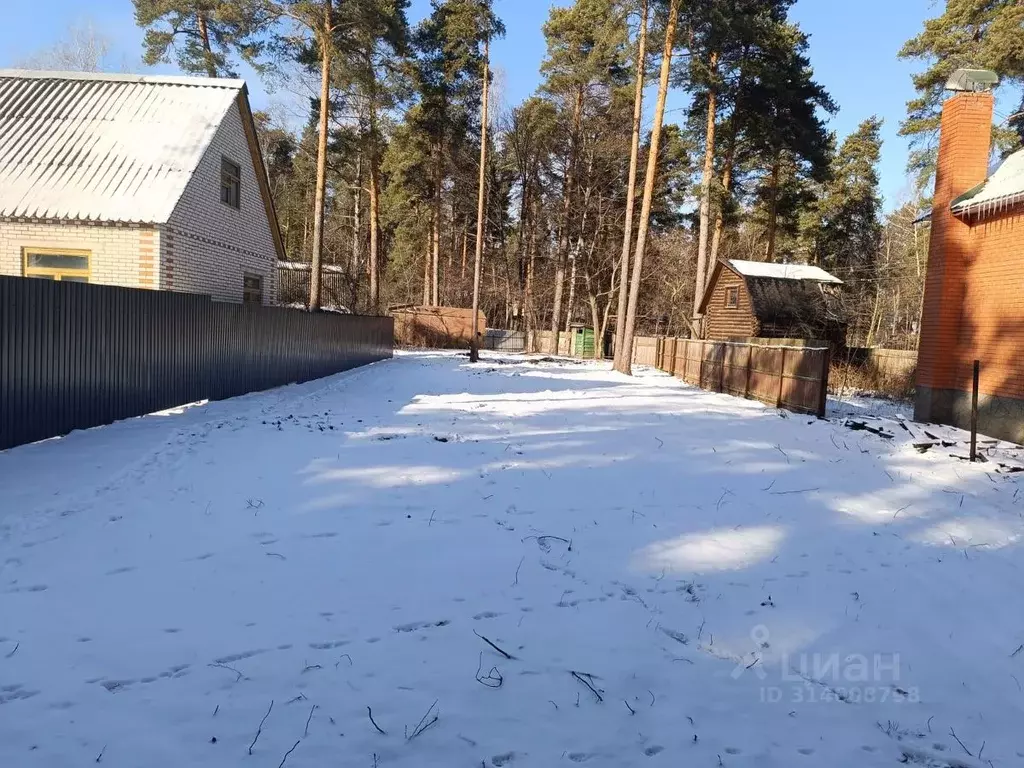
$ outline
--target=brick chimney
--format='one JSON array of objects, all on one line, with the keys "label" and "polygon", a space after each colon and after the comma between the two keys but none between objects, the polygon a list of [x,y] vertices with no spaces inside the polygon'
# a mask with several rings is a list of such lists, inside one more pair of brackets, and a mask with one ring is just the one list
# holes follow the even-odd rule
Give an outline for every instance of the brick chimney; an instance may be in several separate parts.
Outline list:
[{"label": "brick chimney", "polygon": [[943,392],[956,388],[956,351],[965,285],[965,265],[970,245],[970,225],[951,214],[951,202],[986,179],[990,155],[994,96],[989,92],[958,92],[945,102],[942,112],[928,263],[924,294],[919,350],[915,419],[922,421],[947,420],[948,397]]}]

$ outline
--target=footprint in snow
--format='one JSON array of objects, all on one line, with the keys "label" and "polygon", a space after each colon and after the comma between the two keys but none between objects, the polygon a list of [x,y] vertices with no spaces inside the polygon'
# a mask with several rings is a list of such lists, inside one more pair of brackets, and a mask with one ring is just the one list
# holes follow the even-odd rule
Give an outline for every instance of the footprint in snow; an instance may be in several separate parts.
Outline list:
[{"label": "footprint in snow", "polygon": [[476,620],[489,619],[498,617],[502,615],[502,614],[490,611],[486,611],[475,615],[472,617]]},{"label": "footprint in snow", "polygon": [[513,761],[516,756],[515,751],[497,755],[496,755],[491,758],[492,765],[499,768]]},{"label": "footprint in snow", "polygon": [[652,757],[660,753],[664,750],[664,747],[657,745],[653,745],[644,749],[644,754],[649,757]]}]

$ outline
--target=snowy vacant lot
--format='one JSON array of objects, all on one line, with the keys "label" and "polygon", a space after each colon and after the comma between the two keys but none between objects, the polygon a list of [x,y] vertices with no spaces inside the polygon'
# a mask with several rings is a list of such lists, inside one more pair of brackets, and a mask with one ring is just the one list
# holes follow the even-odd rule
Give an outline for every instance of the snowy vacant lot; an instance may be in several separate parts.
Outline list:
[{"label": "snowy vacant lot", "polygon": [[[918,453],[911,443],[929,441],[920,425],[868,419],[884,436],[696,390],[654,371],[629,379],[594,365],[492,358],[473,368],[451,354],[414,354],[313,383],[139,419],[0,454],[0,766],[366,766],[887,766],[1014,766],[1024,762],[1024,617],[1021,510],[1015,475],[995,471],[1015,453],[997,445],[988,464],[971,466],[948,455],[966,451],[962,443]],[[961,440],[960,432],[928,428],[935,437]]]}]

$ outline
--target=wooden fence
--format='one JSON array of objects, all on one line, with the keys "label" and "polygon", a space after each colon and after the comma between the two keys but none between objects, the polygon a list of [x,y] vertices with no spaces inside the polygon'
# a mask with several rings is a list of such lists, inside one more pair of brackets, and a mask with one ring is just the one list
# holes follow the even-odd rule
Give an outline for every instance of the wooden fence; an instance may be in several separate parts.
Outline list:
[{"label": "wooden fence", "polygon": [[636,337],[634,344],[633,363],[656,367],[702,389],[758,400],[773,406],[797,412],[814,414],[821,417],[825,416],[830,352],[827,348],[769,346],[755,343],[716,342],[667,337]]}]

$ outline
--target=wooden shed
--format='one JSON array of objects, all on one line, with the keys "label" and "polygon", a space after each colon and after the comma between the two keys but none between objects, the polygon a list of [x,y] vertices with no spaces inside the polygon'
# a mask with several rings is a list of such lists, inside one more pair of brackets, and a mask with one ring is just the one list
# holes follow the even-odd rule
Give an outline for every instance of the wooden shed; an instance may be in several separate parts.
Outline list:
[{"label": "wooden shed", "polygon": [[722,260],[715,265],[700,306],[700,312],[704,319],[704,337],[713,340],[740,340],[754,337],[816,339],[841,344],[845,342],[846,322],[841,305],[840,289],[842,281],[820,268],[807,265],[767,263],[738,260]]}]

